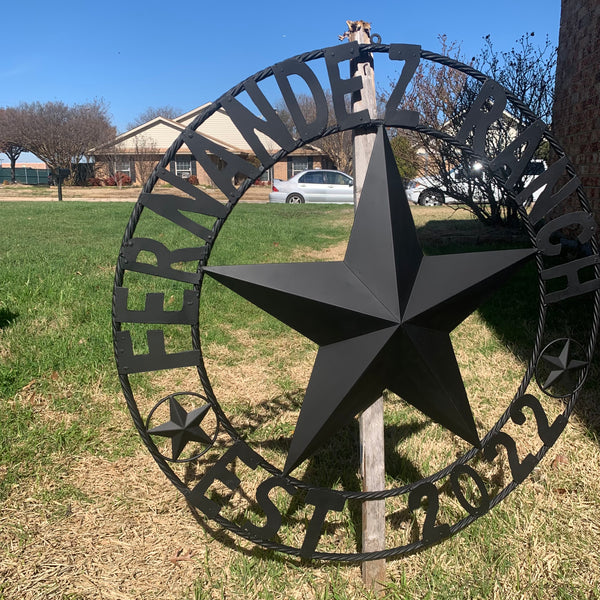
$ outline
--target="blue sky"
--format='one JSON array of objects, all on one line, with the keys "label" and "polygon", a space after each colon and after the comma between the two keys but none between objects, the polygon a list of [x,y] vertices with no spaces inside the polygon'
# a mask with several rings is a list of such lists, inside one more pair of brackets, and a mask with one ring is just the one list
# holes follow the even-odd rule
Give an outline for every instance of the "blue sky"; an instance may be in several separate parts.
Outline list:
[{"label": "blue sky", "polygon": [[3,8],[2,57],[0,64],[0,106],[11,106],[23,102],[59,100],[71,105],[102,97],[107,103],[118,131],[124,131],[128,123],[149,106],[173,105],[185,112],[214,99],[246,77],[278,61],[309,50],[338,44],[338,36],[346,30],[345,21],[361,19],[372,23],[372,31],[381,35],[383,43],[416,43],[429,50],[439,51],[438,34],[446,34],[449,39],[461,42],[465,56],[472,57],[482,45],[482,36],[490,33],[497,49],[509,49],[521,34],[533,31],[541,42],[546,34],[557,44],[560,13],[560,0],[508,0],[493,3],[478,1],[451,2],[447,0],[379,2],[340,1],[259,3],[236,0],[218,0],[170,4],[154,0],[87,2],[69,0],[55,3],[26,1],[6,3]]}]

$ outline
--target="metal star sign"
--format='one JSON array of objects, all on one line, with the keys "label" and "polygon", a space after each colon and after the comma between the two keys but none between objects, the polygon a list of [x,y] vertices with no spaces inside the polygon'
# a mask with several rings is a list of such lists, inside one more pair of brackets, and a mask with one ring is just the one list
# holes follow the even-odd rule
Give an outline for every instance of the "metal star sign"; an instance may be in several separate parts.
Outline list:
[{"label": "metal star sign", "polygon": [[[585,381],[598,334],[600,309],[600,256],[596,235],[598,230],[583,189],[565,154],[538,117],[499,83],[466,66],[411,44],[350,43],[300,54],[255,73],[199,111],[165,153],[145,185],[127,225],[115,271],[112,326],[117,371],[129,411],[146,447],[165,475],[195,509],[227,531],[267,548],[307,559],[360,562],[397,557],[414,552],[464,529],[511,493],[531,473],[562,433]],[[219,235],[250,185],[298,149],[336,132],[365,133],[380,128],[344,260],[326,263],[211,266]],[[253,435],[247,437],[219,403],[202,350],[202,335],[209,336],[212,320],[203,320],[201,307],[218,313],[222,309],[203,276],[208,274],[317,343],[319,349],[287,454],[260,455],[259,448],[272,431],[262,416]],[[502,190],[498,205],[516,207],[531,249],[424,257],[384,127],[408,129],[453,147],[466,161],[481,160],[495,189]],[[538,322],[528,365],[513,398],[492,426],[490,412],[475,420],[450,338],[452,330],[534,253],[537,282]],[[308,469],[300,481],[293,471],[338,430],[388,389],[449,431],[419,479],[405,482],[404,473],[388,470],[385,483],[360,491],[336,479],[332,488],[323,487],[329,473]],[[480,89],[453,130],[440,131],[421,122],[417,112],[405,109],[402,100],[420,65],[432,64],[447,73],[459,72]],[[385,109],[374,119],[367,110],[347,111],[347,94],[362,94],[366,79],[342,75],[349,64],[369,61],[375,52],[402,69]],[[354,552],[354,522],[344,543],[338,525],[355,511],[345,511],[348,502],[359,502],[365,515],[373,501],[382,501],[397,518],[384,520],[392,547]],[[187,380],[191,367],[197,370],[200,389],[173,390],[147,411],[147,391],[136,374],[180,368],[173,385]],[[215,186],[216,196],[171,172],[168,166],[183,146]],[[202,133],[227,116],[259,161],[250,160]],[[486,151],[498,125],[505,127],[509,102],[524,116],[524,127],[497,154]],[[557,158],[532,180],[525,177],[534,151],[544,141],[552,145]],[[561,253],[557,238],[558,231],[578,231],[578,242],[591,250],[583,256]],[[290,81],[304,80],[314,105],[314,118],[308,123]],[[565,348],[565,338],[546,331],[548,321],[579,333]],[[307,512],[307,519],[296,519],[274,499],[284,497]],[[530,442],[537,429],[537,452],[525,453],[515,436],[522,430]],[[294,128],[284,122],[274,107],[283,102],[289,110]],[[201,453],[181,459],[191,442],[200,442]],[[454,434],[468,441],[465,452],[455,453]],[[165,456],[157,446],[155,435],[162,435],[170,448]],[[263,234],[258,223],[250,228],[246,243]],[[168,400],[172,411],[152,430],[159,410],[165,412]],[[193,466],[194,478],[181,477],[183,461]],[[175,195],[156,188],[161,181],[178,189]],[[140,351],[137,333],[146,331],[147,344]],[[557,415],[555,398],[565,398],[564,411]],[[575,316],[570,299],[585,299]],[[516,311],[519,303],[507,301],[501,310]],[[279,402],[266,402],[271,415],[280,409]],[[246,489],[241,475],[252,471],[252,481]],[[443,466],[443,456],[451,448],[452,463]],[[138,405],[134,389],[144,392],[144,402]],[[160,238],[147,237],[159,222]],[[539,394],[531,386],[535,374]],[[331,90],[331,106],[324,90]]]},{"label": "metal star sign", "polygon": [[542,386],[543,389],[547,389],[553,384],[560,380],[565,375],[573,371],[578,371],[588,366],[587,361],[583,361],[571,358],[571,339],[566,339],[563,347],[558,356],[543,353],[542,358],[545,362],[554,367],[546,379]]},{"label": "metal star sign", "polygon": [[169,397],[170,421],[160,425],[148,431],[151,434],[171,438],[172,450],[172,459],[177,460],[186,446],[190,442],[198,442],[204,444],[211,444],[212,440],[199,425],[202,421],[211,407],[207,404],[193,410],[188,413],[174,397]]},{"label": "metal star sign", "polygon": [[204,267],[204,272],[307,337],[320,346],[287,457],[284,473],[289,473],[324,443],[333,433],[376,400],[385,389],[392,391],[436,422],[478,448],[480,440],[449,335],[480,303],[536,252],[526,249],[434,256],[423,256],[404,189],[385,130],[379,127],[344,261],[335,262]]}]

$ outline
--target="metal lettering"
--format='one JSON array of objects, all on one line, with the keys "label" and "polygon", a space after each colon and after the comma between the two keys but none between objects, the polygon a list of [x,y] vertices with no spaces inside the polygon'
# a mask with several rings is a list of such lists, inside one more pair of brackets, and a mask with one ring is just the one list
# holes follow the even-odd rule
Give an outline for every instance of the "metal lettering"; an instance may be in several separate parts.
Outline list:
[{"label": "metal lettering", "polygon": [[594,235],[597,229],[596,223],[592,214],[581,211],[576,211],[559,216],[548,223],[541,228],[536,237],[537,247],[547,256],[555,256],[560,254],[562,247],[560,241],[557,243],[552,243],[551,239],[554,234],[561,229],[576,225],[579,225],[581,230],[577,238],[581,244],[588,242]]},{"label": "metal lettering", "polygon": [[160,168],[157,173],[160,178],[170,184],[192,197],[196,199],[196,209],[192,211],[219,218],[225,218],[229,211],[227,207],[197,187],[166,169]]},{"label": "metal lettering", "polygon": [[[308,65],[295,59],[290,59],[273,66],[274,75],[279,87],[286,105],[291,115],[300,138],[305,141],[319,137],[328,125],[328,109],[325,94],[317,77]],[[309,124],[301,109],[289,82],[290,75],[297,75],[305,82],[309,89],[315,106],[314,117]]]},{"label": "metal lettering", "polygon": [[442,538],[450,535],[450,529],[448,524],[435,525],[439,508],[439,493],[436,486],[430,482],[423,482],[410,492],[408,500],[408,508],[413,512],[419,508],[424,498],[428,500],[425,519],[422,530],[422,538],[425,543],[433,543],[438,541]]},{"label": "metal lettering", "polygon": [[600,281],[595,272],[593,278],[582,283],[579,278],[579,271],[587,267],[600,264],[600,256],[596,255],[591,256],[582,258],[560,265],[546,269],[541,272],[541,277],[545,281],[561,277],[566,277],[567,281],[567,286],[563,289],[546,294],[545,300],[548,304],[557,302],[586,293],[600,289]]},{"label": "metal lettering", "polygon": [[164,311],[164,293],[146,293],[145,310],[128,310],[127,305],[129,289],[122,287],[115,287],[115,305],[114,314],[115,320],[121,323],[125,322],[130,323],[188,324],[193,325],[198,323],[199,296],[197,291],[191,290],[183,290],[183,305],[182,310]]},{"label": "metal lettering", "polygon": [[343,510],[345,503],[345,499],[341,496],[333,491],[321,489],[311,489],[306,496],[305,503],[314,505],[315,509],[306,530],[306,532],[300,552],[301,557],[305,558],[309,558],[316,548],[320,538],[322,529],[327,513],[331,510],[339,511]]},{"label": "metal lettering", "polygon": [[340,129],[348,129],[370,121],[370,116],[367,109],[356,112],[347,112],[350,108],[344,97],[348,94],[354,94],[363,88],[362,76],[345,79],[340,78],[339,63],[345,61],[358,58],[360,54],[359,42],[352,42],[336,47],[327,48],[325,52],[325,59],[331,87],[333,104],[337,122]]},{"label": "metal lettering", "polygon": [[569,162],[565,155],[549,167],[544,173],[532,181],[523,191],[519,193],[516,199],[517,204],[523,205],[535,191],[545,185],[546,186],[535,203],[529,215],[530,222],[535,225],[540,220],[546,216],[550,211],[576,191],[580,184],[580,180],[576,177],[572,177],[560,190],[555,193],[553,192],[559,180],[563,175]]},{"label": "metal lettering", "polygon": [[282,517],[278,509],[269,497],[269,493],[273,488],[278,487],[283,489],[292,496],[298,491],[294,486],[281,477],[273,477],[261,483],[258,487],[256,493],[256,500],[266,516],[266,522],[264,526],[257,526],[248,521],[244,522],[242,525],[250,534],[267,540],[273,537],[282,525]]},{"label": "metal lettering", "polygon": [[200,364],[200,350],[194,350],[168,354],[165,349],[164,330],[147,330],[148,354],[134,355],[130,330],[116,332],[115,336],[118,370],[119,374],[127,374],[193,366]]},{"label": "metal lettering", "polygon": [[512,142],[499,154],[491,161],[490,168],[505,185],[507,189],[512,190],[521,178],[528,164],[535,152],[546,128],[545,123],[541,120],[537,120],[529,126]]},{"label": "metal lettering", "polygon": [[288,152],[294,149],[295,143],[293,138],[281,119],[266,98],[253,79],[249,79],[244,82],[245,90],[264,117],[264,120],[257,116],[231,95],[224,96],[222,100],[225,110],[239,131],[246,140],[265,169],[269,167],[274,163],[269,152],[256,134],[255,130],[262,132],[282,148]]},{"label": "metal lettering", "polygon": [[419,64],[421,47],[419,45],[401,44],[391,44],[389,51],[389,59],[394,60],[405,61],[404,65],[397,83],[390,97],[386,106],[385,117],[385,124],[389,126],[404,127],[410,128],[418,125],[419,119],[419,115],[418,111],[406,110],[399,110],[398,107],[404,96],[406,89],[414,74]]},{"label": "metal lettering", "polygon": [[[186,129],[183,135],[186,144],[194,156],[217,187],[229,198],[235,198],[237,194],[237,189],[234,184],[234,179],[238,174],[242,174],[252,180],[257,179],[261,173],[254,165],[227,150],[222,146],[204,137],[190,129]],[[216,156],[217,162],[212,159]]]},{"label": "metal lettering", "polygon": [[527,455],[523,461],[519,459],[515,440],[511,436],[506,433],[501,431],[493,436],[483,449],[483,456],[489,462],[493,462],[498,455],[497,445],[501,445],[506,449],[510,469],[513,480],[516,484],[522,483],[532,471],[539,462],[537,458],[530,454]]},{"label": "metal lettering", "polygon": [[526,418],[523,409],[526,406],[532,410],[536,423],[539,438],[541,439],[545,446],[550,447],[554,444],[564,429],[567,423],[567,419],[564,414],[559,414],[551,426],[549,425],[547,416],[539,400],[530,394],[526,394],[517,399],[511,408],[510,413],[512,421],[519,425],[524,425]]},{"label": "metal lettering", "polygon": [[[490,500],[488,491],[483,481],[477,472],[473,468],[465,464],[456,466],[452,471],[450,475],[450,480],[454,495],[465,510],[472,516],[479,516],[485,513],[489,510],[489,506]],[[469,476],[475,483],[480,493],[480,501],[478,506],[473,506],[466,498],[461,487],[459,477],[464,474]]]},{"label": "metal lettering", "polygon": [[215,464],[208,469],[200,481],[187,495],[187,499],[190,503],[204,512],[209,518],[214,518],[219,515],[221,508],[217,503],[207,498],[205,494],[211,485],[218,479],[233,492],[241,485],[241,481],[232,471],[227,468],[237,458],[241,459],[247,466],[254,470],[260,463],[262,459],[259,455],[242,442],[236,442]]},{"label": "metal lettering", "polygon": [[[471,145],[473,152],[485,157],[485,146],[486,136],[490,126],[502,116],[507,100],[505,91],[502,86],[493,80],[487,79],[484,83],[478,95],[470,107],[465,117],[457,138],[461,143],[466,143],[467,139],[471,133],[473,134]],[[493,100],[490,107],[490,100]]]},{"label": "metal lettering", "polygon": [[206,214],[198,203],[196,199],[172,195],[142,193],[139,200],[141,204],[148,208],[157,214],[169,220],[200,238],[206,241],[211,241],[214,236],[211,230],[197,223],[188,217],[184,216],[180,211],[185,211],[200,214]]},{"label": "metal lettering", "polygon": [[[134,238],[121,247],[121,257],[125,264],[126,269],[137,272],[193,284],[199,283],[201,275],[197,273],[187,272],[172,268],[171,264],[194,261],[199,262],[206,257],[206,247],[188,248],[179,249],[171,251],[161,243],[150,238]],[[154,265],[136,261],[141,251],[148,251],[155,255],[158,264]]]}]

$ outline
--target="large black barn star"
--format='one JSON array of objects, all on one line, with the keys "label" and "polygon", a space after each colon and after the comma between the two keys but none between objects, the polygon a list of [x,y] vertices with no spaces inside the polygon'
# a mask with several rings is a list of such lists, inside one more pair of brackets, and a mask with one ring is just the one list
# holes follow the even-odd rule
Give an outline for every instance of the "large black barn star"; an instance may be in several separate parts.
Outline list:
[{"label": "large black barn star", "polygon": [[423,256],[401,179],[385,131],[379,128],[345,256],[342,262],[274,264],[212,267],[204,269],[209,275],[320,345],[283,472],[289,473],[331,436],[335,431],[373,403],[386,388],[392,391],[432,419],[472,444],[479,447],[479,438],[451,343],[449,333],[471,313],[486,296],[534,253],[532,249],[435,256]]}]

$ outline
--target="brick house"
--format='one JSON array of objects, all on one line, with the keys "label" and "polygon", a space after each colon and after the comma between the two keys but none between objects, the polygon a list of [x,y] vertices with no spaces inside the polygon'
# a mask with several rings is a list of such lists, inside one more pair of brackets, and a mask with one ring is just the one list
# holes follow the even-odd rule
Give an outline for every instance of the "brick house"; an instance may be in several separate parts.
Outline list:
[{"label": "brick house", "polygon": [[595,212],[596,219],[600,218],[600,69],[600,2],[596,0],[562,0],[556,82],[556,96],[553,115],[553,127],[556,137],[573,163]]},{"label": "brick house", "polygon": [[[148,178],[156,164],[179,135],[208,104],[205,104],[174,119],[159,117],[119,135],[112,141],[89,151],[96,164],[96,176],[103,177],[119,172],[130,176],[133,183],[142,183]],[[251,148],[223,109],[217,111],[198,128],[197,132],[222,146],[231,152],[251,161],[255,158]],[[298,172],[312,168],[330,168],[334,166],[325,154],[316,147],[307,145],[291,154],[283,160],[273,166],[262,178],[266,183],[275,179],[287,179]],[[194,158],[189,149],[184,144],[168,168],[183,179],[195,174],[200,184],[211,185],[211,180]],[[271,154],[280,149],[273,141],[259,132],[258,137]]]}]

